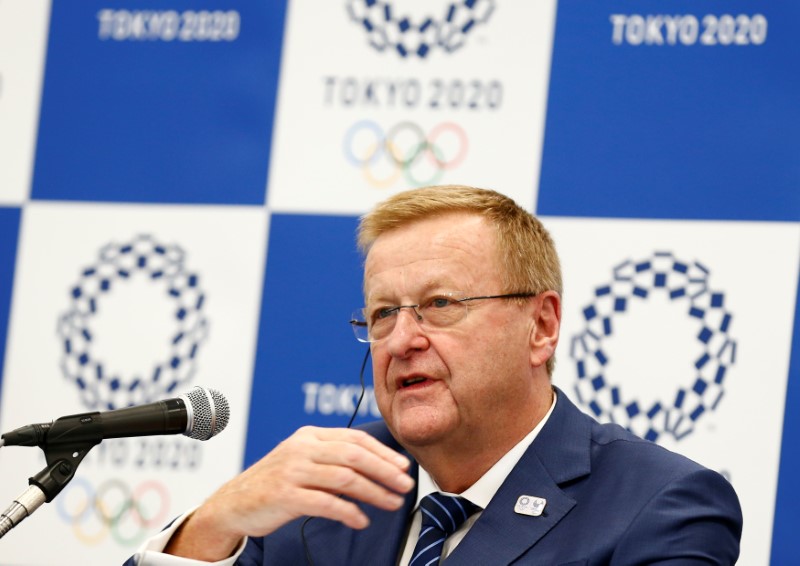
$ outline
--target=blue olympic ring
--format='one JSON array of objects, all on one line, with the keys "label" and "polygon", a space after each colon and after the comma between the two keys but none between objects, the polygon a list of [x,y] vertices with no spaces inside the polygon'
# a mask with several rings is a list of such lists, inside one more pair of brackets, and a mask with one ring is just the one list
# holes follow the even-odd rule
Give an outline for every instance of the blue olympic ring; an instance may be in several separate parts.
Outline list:
[{"label": "blue olympic ring", "polygon": [[[110,410],[118,407],[152,401],[174,391],[178,386],[187,384],[194,375],[198,350],[207,337],[208,323],[204,313],[205,294],[199,284],[199,275],[185,271],[185,251],[176,245],[167,246],[156,242],[150,235],[141,235],[124,244],[109,243],[100,250],[97,263],[82,271],[80,280],[71,289],[71,306],[59,319],[57,330],[63,346],[61,369],[64,376],[74,381],[80,391],[83,404],[92,409],[102,406]],[[109,296],[114,288],[127,283],[135,277],[143,278],[153,284],[163,285],[165,293],[174,306],[171,317],[176,326],[169,339],[166,359],[154,360],[150,377],[135,375],[125,379],[92,353],[95,337],[91,324],[100,307],[101,299]]]},{"label": "blue olympic ring", "polygon": [[[460,165],[465,159],[468,149],[468,139],[462,127],[452,122],[443,122],[433,127],[427,136],[419,125],[409,121],[404,121],[395,125],[386,132],[376,123],[370,120],[360,120],[352,125],[345,134],[343,144],[344,153],[348,161],[355,166],[361,167],[365,177],[370,185],[381,188],[389,187],[398,181],[401,175],[405,173],[406,181],[412,186],[436,185],[446,170]],[[455,136],[457,148],[454,155],[448,158],[444,154],[444,149],[437,144],[441,137],[448,134]],[[428,179],[417,179],[411,170],[420,165],[423,157],[428,157],[427,161],[434,171]],[[390,169],[390,173],[381,179],[376,176],[373,169],[381,161],[386,161]],[[365,151],[357,152],[357,139],[367,137]]]},{"label": "blue olympic ring", "polygon": [[[575,363],[577,378],[574,390],[580,403],[588,408],[599,419],[619,423],[648,440],[655,441],[666,432],[679,441],[691,432],[702,415],[716,409],[724,394],[723,383],[730,367],[735,364],[737,342],[728,335],[733,316],[725,307],[724,293],[710,290],[708,283],[709,271],[702,263],[679,261],[669,252],[657,252],[651,257],[637,262],[627,261],[615,267],[612,283],[595,288],[595,301],[583,310],[585,329],[571,338],[570,356]],[[696,337],[702,351],[693,363],[693,376],[690,386],[680,386],[671,402],[656,401],[647,407],[624,396],[621,387],[613,384],[609,377],[610,361],[602,345],[613,335],[615,317],[621,316],[635,303],[646,300],[655,293],[664,293],[675,306],[685,305],[690,319],[700,327]]]},{"label": "blue olympic ring", "polygon": [[[98,545],[110,535],[119,544],[125,546],[137,545],[146,538],[151,530],[162,525],[167,518],[170,508],[170,499],[168,490],[161,482],[154,480],[145,480],[132,489],[121,479],[108,479],[95,490],[90,482],[83,478],[75,477],[56,500],[56,507],[59,517],[65,522],[71,525],[76,538],[88,545]],[[132,526],[134,530],[132,535],[125,532]],[[156,500],[155,506],[152,506],[154,496]],[[94,526],[94,532],[89,531]]]}]

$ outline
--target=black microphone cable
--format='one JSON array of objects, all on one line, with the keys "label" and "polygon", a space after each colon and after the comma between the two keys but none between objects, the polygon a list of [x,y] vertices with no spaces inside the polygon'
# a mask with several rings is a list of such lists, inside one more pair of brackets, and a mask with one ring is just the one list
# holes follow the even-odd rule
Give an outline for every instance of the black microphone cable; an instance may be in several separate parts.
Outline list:
[{"label": "black microphone cable", "polygon": [[[347,428],[351,428],[364,397],[365,393],[364,371],[372,349],[368,346],[361,366],[359,377],[361,390],[358,401],[346,427]],[[300,529],[300,534],[307,561],[309,566],[314,566],[314,562],[311,555],[307,539],[305,533],[305,529],[308,523],[316,517],[310,516],[302,522]]]}]

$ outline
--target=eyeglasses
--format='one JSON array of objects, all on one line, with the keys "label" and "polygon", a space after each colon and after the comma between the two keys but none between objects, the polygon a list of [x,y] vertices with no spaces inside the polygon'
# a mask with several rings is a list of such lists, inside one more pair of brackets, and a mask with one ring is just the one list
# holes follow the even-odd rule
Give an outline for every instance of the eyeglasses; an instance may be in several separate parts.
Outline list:
[{"label": "eyeglasses", "polygon": [[360,342],[375,342],[387,337],[394,329],[401,309],[409,309],[413,311],[418,324],[424,328],[441,328],[453,325],[467,317],[469,301],[493,299],[527,298],[535,296],[536,293],[526,292],[484,296],[463,297],[461,292],[434,294],[417,304],[409,305],[394,305],[367,307],[353,312],[350,322],[356,337]]}]

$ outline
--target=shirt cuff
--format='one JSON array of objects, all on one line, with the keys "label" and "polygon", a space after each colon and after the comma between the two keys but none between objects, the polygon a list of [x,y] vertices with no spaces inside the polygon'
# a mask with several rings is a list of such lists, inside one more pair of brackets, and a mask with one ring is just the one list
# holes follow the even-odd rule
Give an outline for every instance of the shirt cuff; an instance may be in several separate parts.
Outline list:
[{"label": "shirt cuff", "polygon": [[165,554],[163,552],[169,541],[181,525],[194,511],[196,507],[177,518],[172,524],[156,535],[146,540],[139,548],[133,558],[133,563],[138,566],[233,566],[238,558],[243,552],[248,539],[244,538],[231,557],[215,562],[208,562]]}]

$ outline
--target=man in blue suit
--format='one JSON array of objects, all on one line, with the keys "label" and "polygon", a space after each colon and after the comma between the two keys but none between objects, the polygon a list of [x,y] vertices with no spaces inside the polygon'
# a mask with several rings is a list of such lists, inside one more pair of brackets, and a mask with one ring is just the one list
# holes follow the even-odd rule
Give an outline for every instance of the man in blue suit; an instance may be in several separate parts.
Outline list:
[{"label": "man in blue suit", "polygon": [[364,283],[365,307],[352,318],[356,337],[371,344],[375,395],[384,421],[359,430],[303,428],[141,549],[132,564],[322,564],[451,565],[660,564],[734,564],[738,556],[742,522],[738,500],[729,483],[719,475],[613,425],[601,425],[579,411],[550,381],[560,326],[562,283],[554,242],[539,221],[502,194],[468,187],[446,186],[412,190],[391,197],[362,219],[358,242],[366,255]]}]

